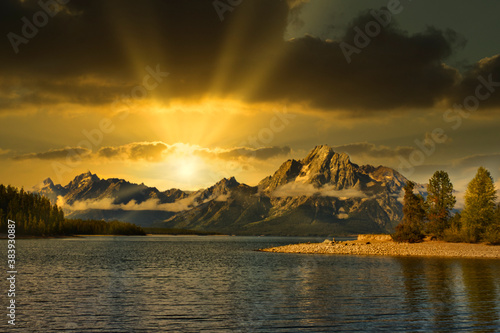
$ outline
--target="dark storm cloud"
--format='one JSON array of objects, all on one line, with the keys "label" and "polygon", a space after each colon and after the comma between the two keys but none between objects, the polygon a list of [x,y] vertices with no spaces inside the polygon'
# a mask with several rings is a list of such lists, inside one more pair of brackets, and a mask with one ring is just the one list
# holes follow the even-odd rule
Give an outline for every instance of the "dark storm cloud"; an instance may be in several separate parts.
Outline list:
[{"label": "dark storm cloud", "polygon": [[[457,33],[429,28],[421,34],[409,35],[391,26],[382,29],[359,54],[353,54],[351,63],[347,62],[339,44],[343,42],[353,45],[355,37],[354,27],[363,27],[375,19],[369,14],[363,14],[352,22],[341,41],[327,41],[310,36],[284,42],[283,36],[288,24],[297,19],[302,0],[259,0],[245,1],[225,13],[222,22],[211,0],[129,1],[71,0],[42,26],[24,43],[17,45],[19,52],[15,52],[8,34],[23,36],[23,27],[26,21],[32,22],[42,9],[37,1],[5,0],[0,5],[0,33],[6,37],[0,40],[0,69],[2,73],[0,100],[0,110],[22,105],[52,105],[65,102],[86,105],[107,105],[142,81],[147,65],[153,68],[157,65],[171,74],[160,86],[155,94],[167,102],[170,98],[200,98],[207,94],[222,97],[238,94],[249,102],[309,102],[311,106],[326,110],[342,109],[358,111],[383,110],[410,107],[430,107],[444,98],[460,96],[473,82],[478,73],[498,72],[498,58],[477,65],[465,77],[460,86],[457,71],[442,64],[455,48],[464,43]],[[252,92],[241,91],[254,72],[270,63],[265,79]],[[498,95],[488,101],[491,105],[500,104]],[[52,3],[57,0],[42,0],[41,4]]]},{"label": "dark storm cloud", "polygon": [[[163,70],[171,72],[173,78],[160,87],[171,97],[194,97],[206,93],[217,71],[221,54],[227,47],[226,40],[235,40],[240,46],[233,49],[231,56],[238,60],[230,71],[234,72],[243,66],[258,66],[259,59],[267,46],[281,43],[289,8],[286,2],[277,0],[261,0],[245,1],[235,10],[225,13],[225,20],[221,22],[211,0],[129,1],[72,0],[67,3],[67,12],[61,12],[48,19],[27,42],[16,45],[19,50],[17,55],[6,34],[13,33],[23,38],[24,17],[32,24],[35,16],[42,8],[34,1],[7,0],[0,4],[0,33],[5,36],[0,43],[0,69],[4,78],[17,78],[20,86],[27,86],[34,96],[44,96],[42,102],[53,103],[58,101],[52,95],[65,96],[79,103],[106,103],[116,95],[116,85],[103,84],[98,91],[78,85],[79,79],[89,75],[100,78],[106,84],[108,80],[122,82],[123,92],[129,92],[128,85],[140,82],[144,74],[142,70],[147,66],[153,67],[159,64]],[[228,92],[234,85],[233,80],[223,83],[220,93]],[[58,86],[57,82],[65,83]]]},{"label": "dark storm cloud", "polygon": [[313,106],[325,109],[340,109],[373,110],[409,107],[430,107],[443,98],[451,89],[457,79],[457,72],[453,69],[444,66],[442,62],[451,54],[455,41],[461,40],[453,31],[442,32],[431,27],[421,34],[409,35],[391,26],[382,29],[378,35],[372,38],[368,45],[360,50],[359,54],[352,54],[349,64],[341,48],[343,42],[354,47],[356,35],[354,28],[364,29],[368,22],[375,22],[371,14],[365,14],[353,21],[341,41],[326,41],[310,36],[287,42],[285,56],[273,73],[272,80],[254,98],[270,100],[284,98],[293,101],[310,101]]},{"label": "dark storm cloud", "polygon": [[500,107],[500,55],[496,55],[496,56],[485,58],[476,64],[468,71],[464,75],[463,79],[451,97],[454,103],[465,106],[467,110]]}]

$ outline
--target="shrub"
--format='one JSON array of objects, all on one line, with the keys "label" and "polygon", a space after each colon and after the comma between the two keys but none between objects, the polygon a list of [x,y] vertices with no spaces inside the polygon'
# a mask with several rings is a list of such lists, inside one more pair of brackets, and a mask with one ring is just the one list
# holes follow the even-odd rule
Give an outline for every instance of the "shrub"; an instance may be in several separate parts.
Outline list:
[{"label": "shrub", "polygon": [[463,233],[459,227],[452,227],[450,228],[445,230],[443,233],[442,239],[447,242],[458,243],[463,242],[464,240]]},{"label": "shrub", "polygon": [[500,245],[500,232],[498,231],[494,231],[489,233],[488,233],[483,236],[483,240],[489,244],[492,245]]},{"label": "shrub", "polygon": [[421,231],[419,227],[414,225],[404,223],[400,223],[396,228],[395,234],[391,235],[394,241],[399,242],[417,243],[423,241],[424,235]]},{"label": "shrub", "polygon": [[500,225],[496,224],[493,224],[488,227],[486,231],[483,235],[482,240],[491,245],[500,245]]}]

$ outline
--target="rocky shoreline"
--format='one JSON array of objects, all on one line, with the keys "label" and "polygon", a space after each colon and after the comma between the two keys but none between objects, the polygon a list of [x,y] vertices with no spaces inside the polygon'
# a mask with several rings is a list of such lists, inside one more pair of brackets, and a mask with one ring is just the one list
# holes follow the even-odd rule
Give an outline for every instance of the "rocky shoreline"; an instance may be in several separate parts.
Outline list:
[{"label": "rocky shoreline", "polygon": [[435,257],[485,258],[500,259],[500,246],[493,246],[482,244],[451,243],[438,241],[427,241],[420,243],[409,244],[407,243],[397,243],[391,240],[380,240],[372,239],[367,241],[365,236],[363,240],[347,241],[336,241],[326,240],[322,243],[307,243],[287,245],[283,246],[264,249],[259,250],[265,252],[290,253],[319,254],[356,255],[379,256],[412,256]]}]

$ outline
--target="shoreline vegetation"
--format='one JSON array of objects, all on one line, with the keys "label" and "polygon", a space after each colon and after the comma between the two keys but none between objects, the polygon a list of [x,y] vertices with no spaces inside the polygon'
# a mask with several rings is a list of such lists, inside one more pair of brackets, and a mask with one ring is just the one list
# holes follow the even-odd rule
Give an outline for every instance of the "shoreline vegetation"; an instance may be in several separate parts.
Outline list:
[{"label": "shoreline vegetation", "polygon": [[400,242],[417,243],[422,241],[426,236],[453,243],[478,243],[482,242],[500,245],[500,206],[497,202],[497,196],[494,181],[489,171],[482,167],[479,167],[475,177],[468,183],[464,198],[464,209],[460,212],[452,213],[456,203],[453,186],[447,172],[442,170],[436,171],[429,180],[426,194],[416,193],[415,183],[410,180],[404,185],[403,211],[403,220],[395,227],[395,232],[392,236],[395,241]]},{"label": "shoreline vegetation", "polygon": [[400,243],[393,241],[390,235],[359,235],[357,240],[351,241],[334,241],[328,239],[321,243],[303,243],[260,249],[259,251],[264,252],[306,254],[354,255],[367,256],[432,257],[465,258],[479,258],[500,259],[500,246],[494,246],[485,244],[459,243],[452,243],[443,241],[431,240],[427,240],[417,243]]}]

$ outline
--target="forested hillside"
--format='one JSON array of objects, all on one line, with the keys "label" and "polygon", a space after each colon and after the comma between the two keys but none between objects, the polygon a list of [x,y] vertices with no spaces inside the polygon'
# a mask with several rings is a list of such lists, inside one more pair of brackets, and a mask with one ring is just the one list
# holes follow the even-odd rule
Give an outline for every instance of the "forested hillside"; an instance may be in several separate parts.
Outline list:
[{"label": "forested hillside", "polygon": [[64,217],[63,211],[56,206],[51,204],[50,200],[38,194],[32,194],[25,191],[9,186],[0,185],[0,209],[1,231],[5,233],[8,219],[16,221],[16,234],[25,235],[57,235],[63,233]]},{"label": "forested hillside", "polygon": [[145,233],[143,229],[133,224],[116,221],[109,222],[92,220],[77,220],[65,219],[63,211],[56,205],[51,204],[50,200],[42,195],[30,193],[11,186],[5,186],[0,184],[0,232],[4,233],[7,232],[7,221],[10,219],[16,221],[16,235],[41,236],[73,235],[80,234],[105,234],[128,235],[144,235]]}]

